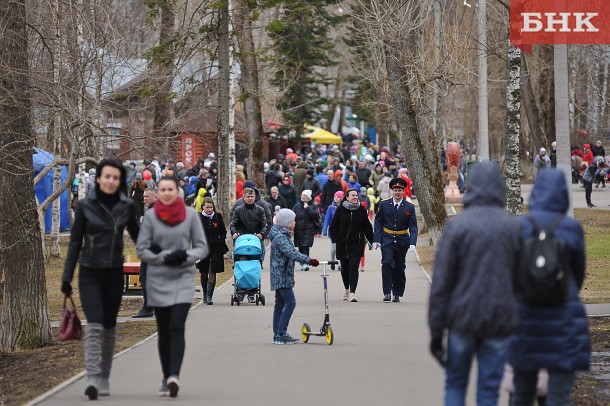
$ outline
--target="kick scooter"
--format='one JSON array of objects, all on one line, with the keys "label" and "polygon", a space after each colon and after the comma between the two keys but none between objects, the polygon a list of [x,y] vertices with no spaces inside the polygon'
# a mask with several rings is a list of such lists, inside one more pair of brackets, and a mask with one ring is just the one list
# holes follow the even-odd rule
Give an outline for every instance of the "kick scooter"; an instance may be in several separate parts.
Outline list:
[{"label": "kick scooter", "polygon": [[308,323],[304,323],[301,329],[301,338],[304,344],[309,341],[310,336],[324,336],[328,345],[332,345],[334,340],[334,335],[331,326],[329,316],[328,297],[327,286],[327,282],[326,265],[328,264],[333,265],[338,264],[338,261],[321,261],[320,263],[323,267],[323,274],[321,275],[323,279],[325,312],[324,320],[319,333],[312,332],[310,327]]}]

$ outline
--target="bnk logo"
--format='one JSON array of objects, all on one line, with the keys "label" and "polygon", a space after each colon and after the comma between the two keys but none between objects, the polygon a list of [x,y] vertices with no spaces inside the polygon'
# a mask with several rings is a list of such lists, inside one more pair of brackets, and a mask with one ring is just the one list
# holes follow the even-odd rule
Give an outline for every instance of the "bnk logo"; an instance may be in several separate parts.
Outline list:
[{"label": "bnk logo", "polygon": [[512,45],[524,48],[529,47],[534,44],[610,44],[610,0],[510,0],[510,39]]}]

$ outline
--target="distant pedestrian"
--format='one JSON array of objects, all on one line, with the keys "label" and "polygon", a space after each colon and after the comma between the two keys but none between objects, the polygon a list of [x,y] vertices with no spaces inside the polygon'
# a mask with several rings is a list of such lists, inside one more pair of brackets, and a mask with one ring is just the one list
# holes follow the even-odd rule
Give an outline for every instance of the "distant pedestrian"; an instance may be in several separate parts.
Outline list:
[{"label": "distant pedestrian", "polygon": [[[329,236],[328,231],[334,217],[336,211],[342,200],[343,200],[344,194],[342,191],[337,191],[335,194],[333,203],[329,206],[324,217],[324,220],[322,234],[324,236]],[[331,244],[330,257],[331,261],[336,261],[336,243],[332,242],[331,238]],[[335,270],[335,264],[331,264],[331,270]],[[341,266],[339,266],[339,270],[341,270]]]},{"label": "distant pedestrian", "polygon": [[[310,248],[313,246],[316,227],[316,223],[320,222],[320,216],[317,208],[313,203],[311,198],[312,196],[311,190],[303,190],[300,201],[294,205],[293,210],[296,216],[296,226],[294,232],[294,245],[298,248],[299,252],[305,255],[309,255]],[[301,271],[308,271],[309,267],[304,263],[301,267]]]},{"label": "distant pedestrian", "polygon": [[[478,367],[477,400],[478,405],[497,405],[499,390],[507,357],[509,338],[517,322],[516,303],[512,287],[513,275],[518,266],[519,250],[519,225],[515,218],[506,213],[503,206],[504,187],[499,166],[491,162],[482,162],[475,165],[469,176],[464,201],[464,211],[446,223],[436,254],[429,303],[428,321],[431,334],[430,350],[432,354],[445,368],[445,405],[464,405],[472,360],[476,355]],[[443,336],[446,332],[448,337],[446,351],[443,344]]]},{"label": "distant pedestrian", "polygon": [[354,189],[349,189],[336,211],[328,231],[332,242],[336,243],[336,253],[337,257],[341,262],[341,274],[345,290],[343,296],[343,300],[348,300],[351,302],[358,302],[355,295],[359,278],[359,271],[358,267],[361,259],[364,255],[364,247],[367,241],[369,242],[373,241],[373,228],[368,218],[367,211],[360,203],[358,196],[358,191]]},{"label": "distant pedestrian", "polygon": [[[529,213],[541,229],[545,229],[552,223],[558,222],[553,235],[564,242],[564,252],[570,267],[569,294],[566,302],[558,305],[541,307],[519,303],[519,322],[510,340],[509,361],[514,370],[514,379],[515,391],[512,398],[511,406],[520,406],[533,405],[536,395],[536,388],[539,369],[547,369],[549,377],[547,399],[547,405],[571,405],[570,395],[575,379],[575,370],[589,370],[591,346],[587,315],[579,296],[585,277],[585,255],[583,230],[578,221],[565,215],[570,205],[568,186],[562,171],[550,170],[540,174],[536,180],[528,204]],[[524,217],[521,222],[521,236],[525,238],[531,236],[534,232],[531,221]]]},{"label": "distant pedestrian", "polygon": [[291,241],[291,236],[295,226],[295,213],[288,209],[280,209],[276,214],[276,224],[273,225],[269,236],[272,241],[270,259],[270,278],[271,290],[275,291],[275,303],[273,317],[273,344],[296,344],[299,340],[290,336],[287,331],[291,316],[296,306],[296,301],[293,290],[295,282],[294,273],[294,262],[298,260],[302,264],[308,264],[315,267],[319,265],[319,261],[297,251]]},{"label": "distant pedestrian", "polygon": [[546,169],[551,167],[551,160],[549,156],[548,157],[547,152],[545,148],[540,148],[539,153],[535,156],[534,161],[534,165],[536,172],[536,176],[539,174],[541,170]]}]

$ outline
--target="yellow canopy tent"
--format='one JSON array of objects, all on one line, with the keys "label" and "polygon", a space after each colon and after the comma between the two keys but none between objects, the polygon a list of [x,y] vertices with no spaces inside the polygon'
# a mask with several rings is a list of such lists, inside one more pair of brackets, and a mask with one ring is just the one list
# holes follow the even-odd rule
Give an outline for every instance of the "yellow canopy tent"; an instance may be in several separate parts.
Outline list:
[{"label": "yellow canopy tent", "polygon": [[311,132],[307,134],[303,134],[303,138],[309,138],[313,142],[320,144],[336,144],[340,145],[343,141],[341,137],[323,129],[318,127],[310,126],[306,126],[304,127],[311,131]]}]

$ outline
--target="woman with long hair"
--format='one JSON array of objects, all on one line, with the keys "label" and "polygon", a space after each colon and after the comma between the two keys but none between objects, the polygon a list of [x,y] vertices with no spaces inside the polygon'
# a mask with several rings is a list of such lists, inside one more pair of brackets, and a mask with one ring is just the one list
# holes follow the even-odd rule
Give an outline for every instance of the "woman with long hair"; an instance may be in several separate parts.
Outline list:
[{"label": "woman with long hair", "polygon": [[123,233],[126,227],[134,242],[138,237],[139,229],[133,201],[127,197],[126,172],[120,161],[105,159],[99,163],[95,172],[95,189],[77,205],[62,277],[61,291],[68,296],[72,293],[72,281],[77,260],[80,268],[78,284],[81,301],[87,324],[85,329],[84,346],[86,381],[85,395],[91,400],[96,400],[98,396],[109,396],[109,378],[116,341],[116,320],[123,294]]},{"label": "woman with long hair", "polygon": [[203,202],[202,211],[200,217],[207,240],[209,248],[209,255],[204,259],[197,263],[197,268],[201,275],[201,284],[203,292],[203,297],[202,301],[208,305],[213,305],[213,294],[216,283],[216,274],[224,272],[224,256],[229,250],[225,242],[227,231],[222,214],[216,211],[214,200],[210,197],[204,197]]},{"label": "woman with long hair", "polygon": [[158,348],[163,377],[159,395],[164,396],[176,397],[179,389],[179,375],[184,355],[185,345],[184,333],[186,320],[191,305],[194,299],[195,285],[195,262],[206,257],[209,251],[202,225],[195,210],[187,206],[179,196],[178,183],[174,177],[162,177],[158,183],[157,200],[153,208],[145,214],[136,247],[139,258],[147,263],[147,298],[149,306],[154,308],[158,333]]},{"label": "woman with long hair", "polygon": [[336,257],[340,260],[341,266],[341,273],[345,290],[343,296],[343,300],[348,300],[351,302],[357,302],[355,294],[359,277],[358,266],[364,254],[365,241],[372,243],[373,239],[373,228],[368,218],[367,209],[361,205],[358,196],[358,191],[355,189],[349,189],[343,199],[336,211],[328,231],[332,242],[336,244]]}]

